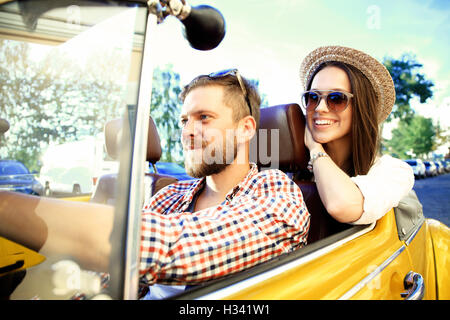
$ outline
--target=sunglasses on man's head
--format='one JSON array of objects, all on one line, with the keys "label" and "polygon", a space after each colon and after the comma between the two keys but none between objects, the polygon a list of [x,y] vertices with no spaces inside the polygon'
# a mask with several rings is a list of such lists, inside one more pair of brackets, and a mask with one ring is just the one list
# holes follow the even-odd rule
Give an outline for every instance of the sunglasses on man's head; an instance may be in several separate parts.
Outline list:
[{"label": "sunglasses on man's head", "polygon": [[[324,98],[328,109],[335,112],[342,112],[348,107],[350,99],[353,97],[353,94],[344,91],[322,90],[310,90],[312,91],[307,91],[302,94],[302,106],[308,111],[314,110],[320,103],[321,99]],[[325,95],[321,93],[326,92]]]},{"label": "sunglasses on man's head", "polygon": [[238,70],[236,69],[226,69],[228,70],[217,71],[219,72],[214,72],[209,74],[208,77],[213,78],[220,78],[228,76],[235,76],[237,79],[244,95],[244,97],[250,112],[250,115],[252,115],[252,110],[247,91],[244,84],[243,80]]}]

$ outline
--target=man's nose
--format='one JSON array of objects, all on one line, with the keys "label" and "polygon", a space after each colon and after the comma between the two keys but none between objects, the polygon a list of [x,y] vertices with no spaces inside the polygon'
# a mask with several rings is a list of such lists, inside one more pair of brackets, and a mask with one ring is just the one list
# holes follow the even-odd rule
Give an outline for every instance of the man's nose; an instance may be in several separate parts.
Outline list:
[{"label": "man's nose", "polygon": [[186,120],[182,129],[182,136],[186,138],[192,137],[200,133],[202,129],[201,126],[201,121],[196,121],[193,119],[188,119],[190,120]]}]

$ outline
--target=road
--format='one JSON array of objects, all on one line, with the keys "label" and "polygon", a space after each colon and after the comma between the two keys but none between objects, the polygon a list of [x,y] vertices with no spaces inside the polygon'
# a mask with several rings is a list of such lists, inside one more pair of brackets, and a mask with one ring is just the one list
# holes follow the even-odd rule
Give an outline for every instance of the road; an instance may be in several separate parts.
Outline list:
[{"label": "road", "polygon": [[418,180],[415,181],[414,189],[423,207],[423,211],[426,218],[432,218],[440,221],[450,227],[450,172],[436,177],[432,177]]}]

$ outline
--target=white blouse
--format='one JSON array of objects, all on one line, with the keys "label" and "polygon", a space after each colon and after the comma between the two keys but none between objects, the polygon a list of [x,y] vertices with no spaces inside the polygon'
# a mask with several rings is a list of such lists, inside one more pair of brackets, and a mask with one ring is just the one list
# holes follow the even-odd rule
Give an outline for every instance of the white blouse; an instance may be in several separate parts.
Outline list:
[{"label": "white blouse", "polygon": [[364,211],[360,218],[351,224],[369,224],[381,218],[393,207],[397,207],[400,200],[407,195],[409,191],[413,188],[414,182],[414,174],[412,168],[402,160],[394,158],[388,155],[384,155],[377,159],[366,175],[359,175],[355,177],[351,177],[352,181],[358,186],[364,197]]}]

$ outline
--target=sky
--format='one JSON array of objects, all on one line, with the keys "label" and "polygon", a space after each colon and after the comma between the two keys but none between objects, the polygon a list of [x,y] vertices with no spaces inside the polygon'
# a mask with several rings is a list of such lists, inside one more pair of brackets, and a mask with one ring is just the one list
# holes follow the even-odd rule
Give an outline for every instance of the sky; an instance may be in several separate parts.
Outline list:
[{"label": "sky", "polygon": [[173,65],[173,70],[181,75],[182,85],[188,82],[197,75],[228,68],[238,68],[245,77],[259,80],[261,93],[265,94],[270,105],[298,102],[301,91],[299,76],[299,69],[302,59],[311,51],[320,45],[340,45],[352,47],[365,52],[381,61],[386,57],[400,58],[403,53],[413,54],[424,67],[421,71],[427,78],[435,83],[433,98],[422,104],[417,101],[412,101],[412,106],[417,113],[433,119],[446,129],[450,128],[450,61],[448,52],[450,48],[450,0],[408,0],[384,1],[316,0],[187,0],[194,7],[201,4],[213,6],[221,12],[226,22],[226,35],[221,44],[215,49],[208,51],[199,51],[191,48],[182,36],[181,25],[175,18],[169,17],[161,24],[154,27],[154,53],[158,66]]}]

